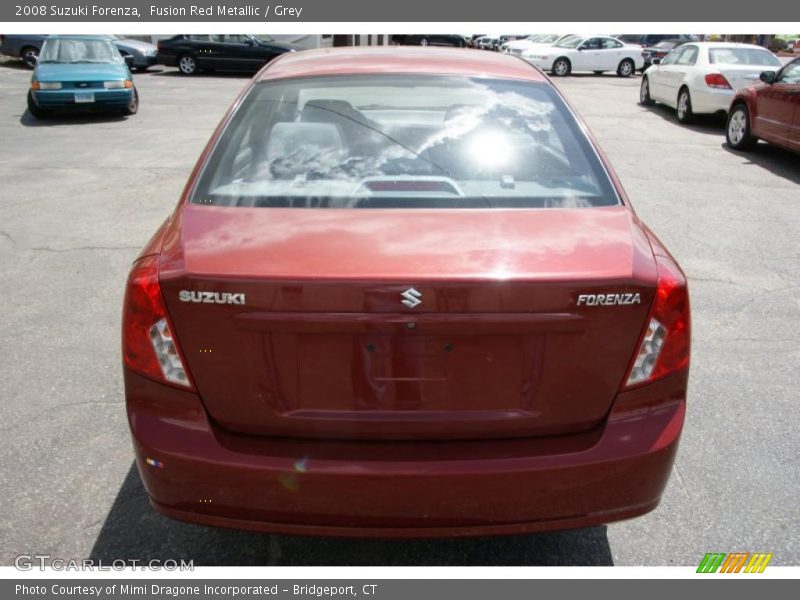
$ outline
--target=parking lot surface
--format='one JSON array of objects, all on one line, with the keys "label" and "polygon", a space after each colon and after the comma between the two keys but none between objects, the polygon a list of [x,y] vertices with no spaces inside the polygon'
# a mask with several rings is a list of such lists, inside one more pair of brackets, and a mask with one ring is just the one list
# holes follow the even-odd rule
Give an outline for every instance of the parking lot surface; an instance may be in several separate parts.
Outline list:
[{"label": "parking lot surface", "polygon": [[637,211],[675,255],[689,276],[693,313],[693,355],[688,415],[675,469],[661,507],[643,518],[596,528],[547,534],[461,540],[375,541],[275,536],[192,526],[162,518],[150,508],[133,463],[121,381],[119,328],[123,286],[130,262],[173,207],[197,157],[226,108],[248,80],[234,76],[179,77],[173,69],[134,76],[142,104],[135,117],[72,116],[36,122],[24,109],[30,72],[12,63],[1,63],[0,76],[0,275],[4,284],[0,328],[0,396],[3,406],[0,427],[0,564],[11,564],[16,555],[38,553],[66,559],[193,559],[195,564],[378,565],[696,565],[706,552],[760,551],[774,553],[773,564],[800,564],[800,537],[798,401],[800,352],[800,158],[765,144],[746,156],[725,149],[722,121],[710,118],[690,127],[678,126],[672,110],[637,105],[639,77],[577,76],[556,81],[586,121],[615,166]]}]

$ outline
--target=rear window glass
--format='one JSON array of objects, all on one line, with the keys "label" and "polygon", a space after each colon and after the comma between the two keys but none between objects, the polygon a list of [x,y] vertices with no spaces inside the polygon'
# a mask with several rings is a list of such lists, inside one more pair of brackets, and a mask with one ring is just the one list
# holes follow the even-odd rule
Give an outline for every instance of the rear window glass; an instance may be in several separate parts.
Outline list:
[{"label": "rear window glass", "polygon": [[437,76],[381,76],[302,78],[257,84],[234,115],[203,169],[191,201],[197,204],[225,206],[323,208],[511,208],[608,206],[620,201],[591,145],[562,100],[549,85],[518,81]]},{"label": "rear window glass", "polygon": [[767,50],[762,50],[755,48],[740,48],[731,47],[727,48],[709,48],[709,61],[711,64],[732,65],[782,66],[782,64],[780,60]]}]

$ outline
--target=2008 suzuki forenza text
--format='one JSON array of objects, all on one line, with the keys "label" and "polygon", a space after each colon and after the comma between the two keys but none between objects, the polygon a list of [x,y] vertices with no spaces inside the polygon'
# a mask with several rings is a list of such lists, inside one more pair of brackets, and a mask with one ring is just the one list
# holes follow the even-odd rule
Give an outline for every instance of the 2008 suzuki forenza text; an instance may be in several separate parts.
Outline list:
[{"label": "2008 suzuki forenza text", "polygon": [[684,419],[690,344],[687,281],[673,258],[636,215],[609,164],[578,117],[543,73],[515,56],[467,50],[388,47],[308,51],[283,55],[264,68],[236,101],[204,151],[178,205],[135,262],[129,275],[123,314],[123,355],[127,408],[139,470],[154,508],[171,517],[205,524],[285,533],[388,537],[503,534],[594,525],[640,515],[656,508],[669,476]]}]

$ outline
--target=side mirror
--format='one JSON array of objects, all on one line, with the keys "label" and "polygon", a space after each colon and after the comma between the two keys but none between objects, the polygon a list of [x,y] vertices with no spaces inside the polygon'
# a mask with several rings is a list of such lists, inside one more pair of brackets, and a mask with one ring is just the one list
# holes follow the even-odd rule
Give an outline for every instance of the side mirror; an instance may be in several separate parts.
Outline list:
[{"label": "side mirror", "polygon": [[761,81],[770,85],[774,83],[776,78],[776,73],[773,71],[765,71],[761,72],[759,77]]},{"label": "side mirror", "polygon": [[661,58],[653,58],[651,62],[652,65],[657,65],[661,64],[662,60]]},{"label": "side mirror", "polygon": [[125,64],[129,67],[127,68],[132,68],[134,64],[134,59],[132,55],[126,55],[122,58],[124,58]]}]

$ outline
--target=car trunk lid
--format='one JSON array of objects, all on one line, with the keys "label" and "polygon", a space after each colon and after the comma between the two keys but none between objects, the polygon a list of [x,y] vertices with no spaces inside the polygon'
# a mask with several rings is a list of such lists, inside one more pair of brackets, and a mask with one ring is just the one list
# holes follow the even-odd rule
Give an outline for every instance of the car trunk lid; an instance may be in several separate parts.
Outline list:
[{"label": "car trunk lid", "polygon": [[584,430],[600,424],[613,402],[641,334],[657,279],[651,249],[634,216],[625,208],[511,210],[391,210],[226,208],[189,206],[170,229],[161,252],[161,285],[173,325],[199,393],[211,417],[224,428],[249,434],[352,439],[453,439],[546,435]]}]

